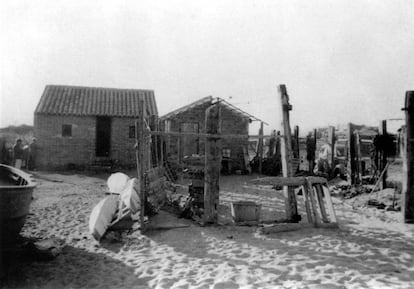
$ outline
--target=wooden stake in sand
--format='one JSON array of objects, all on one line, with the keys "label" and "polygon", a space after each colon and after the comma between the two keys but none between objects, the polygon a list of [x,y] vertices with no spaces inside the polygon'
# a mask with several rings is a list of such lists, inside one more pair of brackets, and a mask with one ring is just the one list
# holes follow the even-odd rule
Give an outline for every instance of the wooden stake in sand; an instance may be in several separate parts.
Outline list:
[{"label": "wooden stake in sand", "polygon": [[406,94],[405,103],[406,131],[404,138],[405,147],[403,153],[405,157],[403,159],[403,175],[402,198],[402,210],[403,218],[405,223],[414,223],[414,91],[407,91]]},{"label": "wooden stake in sand", "polygon": [[140,225],[141,233],[145,231],[144,221],[145,207],[145,186],[144,182],[145,166],[145,162],[144,157],[145,153],[144,136],[144,110],[143,112],[144,105],[144,101],[140,99],[139,106],[139,115],[138,119],[135,124],[136,134],[136,152],[137,172],[137,176],[139,184],[139,192],[141,208],[140,209]]},{"label": "wooden stake in sand", "polygon": [[[290,125],[289,116],[289,111],[292,110],[292,106],[289,103],[289,98],[286,90],[286,86],[282,84],[279,87],[279,91],[281,96],[282,116],[283,135],[281,143],[281,152],[283,177],[292,177],[294,174],[292,164],[293,155],[292,148],[292,142]],[[294,190],[295,189],[284,186],[283,189],[285,200],[286,214],[287,220],[293,220],[297,218],[297,203]]]},{"label": "wooden stake in sand", "polygon": [[[205,144],[205,175],[204,198],[204,212],[203,223],[207,224],[211,223],[216,224],[218,220],[218,210],[217,212],[219,201],[219,183],[221,163],[221,138],[213,137],[207,137]],[[205,130],[207,134],[219,134],[221,125],[220,109],[219,102],[206,110],[205,125]]]},{"label": "wooden stake in sand", "polygon": [[[333,126],[329,126],[328,134],[328,138],[331,148],[331,159],[329,160],[331,165],[331,174],[333,174],[335,169],[335,127]],[[333,177],[335,177],[334,175]]]},{"label": "wooden stake in sand", "polygon": [[352,123],[348,123],[347,136],[347,181],[349,185],[351,185],[355,184],[354,174],[355,172],[354,159],[355,155],[354,144],[354,136],[353,132],[354,128]]},{"label": "wooden stake in sand", "polygon": [[295,144],[293,152],[294,158],[300,159],[300,149],[299,132],[299,127],[300,126],[296,125],[294,127],[294,142]]},{"label": "wooden stake in sand", "polygon": [[[381,190],[386,188],[387,186],[387,170],[385,170],[385,168],[388,162],[388,153],[387,151],[383,149],[380,154],[381,154],[381,156],[379,162],[379,168],[385,172],[382,178],[381,187],[380,185]],[[379,130],[380,135],[384,136],[384,138],[387,137],[388,133],[387,132],[387,122],[386,120],[382,120],[379,127],[380,132]]]},{"label": "wooden stake in sand", "polygon": [[362,163],[361,144],[361,140],[360,135],[358,131],[356,131],[355,134],[356,155],[357,165],[357,171],[358,173],[355,178],[356,178],[356,183],[361,184],[362,184],[362,178],[363,174],[362,169]]},{"label": "wooden stake in sand", "polygon": [[263,151],[263,122],[261,122],[259,132],[258,152],[259,162],[259,173],[262,173],[262,169]]}]

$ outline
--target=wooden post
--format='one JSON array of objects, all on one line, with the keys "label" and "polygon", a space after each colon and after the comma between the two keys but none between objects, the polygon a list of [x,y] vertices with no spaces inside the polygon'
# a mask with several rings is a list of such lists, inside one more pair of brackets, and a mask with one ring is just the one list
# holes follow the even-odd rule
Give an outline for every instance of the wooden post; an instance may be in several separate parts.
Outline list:
[{"label": "wooden post", "polygon": [[[219,185],[221,164],[221,139],[216,137],[207,137],[205,143],[205,170],[204,203],[204,211],[203,224],[216,224],[218,221],[219,189]],[[206,110],[205,123],[205,129],[206,133],[216,134],[220,134],[221,120],[219,102]]]},{"label": "wooden post", "polygon": [[362,169],[362,163],[361,146],[361,142],[360,135],[358,131],[356,131],[355,134],[356,153],[357,170],[358,174],[356,176],[356,182],[360,184],[362,184],[362,178],[363,174]]},{"label": "wooden post", "polygon": [[294,126],[294,142],[295,146],[294,147],[294,151],[293,153],[295,158],[299,158],[300,157],[299,138],[299,126],[295,125],[297,126]]},{"label": "wooden post", "polygon": [[349,185],[351,185],[355,184],[354,173],[355,173],[354,158],[354,136],[353,132],[354,128],[352,123],[348,123],[347,142],[347,181]]},{"label": "wooden post", "polygon": [[274,130],[273,130],[270,137],[269,142],[269,146],[267,154],[268,159],[269,158],[273,157],[273,156],[275,152],[276,135],[276,131]]},{"label": "wooden post", "polygon": [[[171,137],[169,134],[166,139],[166,149],[165,151],[167,161],[169,156],[170,155],[171,143]],[[165,120],[164,124],[164,128],[166,132],[170,132],[171,128],[171,121],[169,120]]]},{"label": "wooden post", "polygon": [[277,157],[281,155],[281,143],[280,138],[281,140],[280,131],[276,131],[276,137],[275,146],[275,150],[274,155]]},{"label": "wooden post", "polygon": [[183,180],[183,171],[182,158],[183,160],[182,151],[182,138],[183,137],[179,136],[177,138],[177,152],[178,160],[177,158],[178,164],[178,168],[176,172],[177,174],[178,179],[181,181]]},{"label": "wooden post", "polygon": [[[152,144],[150,135],[146,136],[144,134],[145,151],[144,158],[146,166],[145,167],[145,172],[151,168],[152,168],[153,162],[152,157],[152,153],[151,144]],[[148,127],[146,125],[143,129],[148,131]]]},{"label": "wooden post", "polygon": [[405,223],[414,223],[414,91],[407,91],[405,99],[405,106],[406,132],[404,136],[404,141],[405,145],[403,155],[405,156],[403,159],[403,175],[402,198],[402,209],[403,219]]},{"label": "wooden post", "polygon": [[136,138],[136,150],[137,172],[137,176],[139,184],[140,208],[140,227],[141,233],[145,231],[144,217],[145,215],[145,206],[146,196],[144,179],[145,171],[145,161],[144,157],[145,153],[144,128],[145,123],[144,122],[144,101],[140,99],[139,106],[139,114],[138,119],[135,124],[136,134],[135,132]]},{"label": "wooden post", "polygon": [[[155,151],[156,167],[159,167],[160,165],[160,138],[159,136],[155,136],[153,139],[154,141]],[[154,125],[156,131],[159,131],[159,123],[158,118],[159,117],[155,116]]]},{"label": "wooden post", "polygon": [[332,174],[334,173],[335,165],[335,128],[334,126],[330,126],[328,132],[328,140],[331,146],[331,160],[330,158],[331,175],[332,177],[336,177]]},{"label": "wooden post", "polygon": [[[150,158],[152,166],[153,167],[158,167],[158,142],[157,140],[158,136],[153,135],[149,138],[151,139],[150,146],[151,158]],[[157,120],[157,116],[155,115],[151,115],[149,121],[149,126],[151,131],[158,131]]]},{"label": "wooden post", "polygon": [[263,122],[261,122],[259,132],[258,150],[259,166],[259,173],[262,173],[262,169],[263,151]]},{"label": "wooden post", "polygon": [[309,173],[313,173],[314,168],[315,164],[316,145],[317,139],[317,130],[315,129],[314,128],[313,133],[309,133],[308,137],[307,138],[307,154],[308,166]]},{"label": "wooden post", "polygon": [[[282,165],[283,177],[292,177],[294,174],[291,161],[293,156],[292,151],[292,144],[290,124],[289,117],[289,111],[292,110],[292,106],[289,103],[289,98],[286,89],[285,85],[279,85],[279,91],[281,96],[282,116],[283,137],[281,139],[281,153]],[[286,186],[284,186],[283,189],[285,199],[286,215],[288,220],[297,220],[297,203],[295,194],[294,189]]]},{"label": "wooden post", "polygon": [[[388,152],[384,150],[382,150],[381,153],[381,159],[379,160],[380,164],[380,171],[383,171],[388,161]],[[387,129],[387,122],[386,120],[382,120],[379,127],[379,132],[383,137],[385,140],[388,136]],[[385,169],[382,180],[380,188],[381,188],[381,190],[386,188],[387,187],[386,182],[387,176],[387,172]]]},{"label": "wooden post", "polygon": [[[159,165],[162,167],[164,167],[164,150],[165,136],[157,136],[158,138],[159,147],[158,145],[159,150]],[[164,131],[165,129],[162,122],[158,119],[157,120],[157,127],[159,131]]]}]

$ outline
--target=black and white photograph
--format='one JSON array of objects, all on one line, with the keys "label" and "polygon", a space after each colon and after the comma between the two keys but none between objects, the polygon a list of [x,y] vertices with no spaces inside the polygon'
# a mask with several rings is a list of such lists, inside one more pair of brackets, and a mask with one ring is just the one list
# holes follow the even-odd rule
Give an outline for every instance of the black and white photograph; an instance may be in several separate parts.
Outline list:
[{"label": "black and white photograph", "polygon": [[414,288],[414,0],[118,0],[3,0],[0,6],[0,288],[44,289],[106,288],[205,289],[306,288],[314,289]]}]

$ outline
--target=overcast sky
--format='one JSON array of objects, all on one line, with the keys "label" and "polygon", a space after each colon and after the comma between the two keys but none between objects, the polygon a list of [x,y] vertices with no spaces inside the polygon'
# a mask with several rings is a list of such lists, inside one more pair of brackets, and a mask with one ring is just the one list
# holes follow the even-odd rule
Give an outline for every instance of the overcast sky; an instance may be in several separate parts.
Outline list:
[{"label": "overcast sky", "polygon": [[54,84],[143,89],[154,89],[160,115],[209,95],[223,98],[270,124],[267,130],[280,128],[280,109],[277,88],[279,84],[286,84],[292,105],[291,124],[301,126],[302,132],[315,127],[351,122],[376,126],[381,119],[402,118],[405,91],[414,89],[414,1],[291,1],[211,1],[40,1],[1,1],[1,103],[0,126],[27,124],[33,124],[33,113],[46,84]]}]

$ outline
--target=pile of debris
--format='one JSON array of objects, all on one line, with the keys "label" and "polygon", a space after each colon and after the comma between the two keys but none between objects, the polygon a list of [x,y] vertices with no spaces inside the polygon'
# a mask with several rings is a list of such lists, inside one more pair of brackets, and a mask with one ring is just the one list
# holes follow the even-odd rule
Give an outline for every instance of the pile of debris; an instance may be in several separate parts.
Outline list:
[{"label": "pile of debris", "polygon": [[330,180],[330,187],[331,195],[339,198],[348,203],[354,207],[374,207],[378,209],[384,209],[390,211],[401,211],[401,191],[397,188],[389,188],[375,191],[373,185],[366,185],[352,186],[344,181],[332,180],[332,183]]},{"label": "pile of debris", "polygon": [[200,222],[202,218],[203,214],[203,208],[200,204],[198,200],[191,196],[189,192],[189,186],[179,185],[175,185],[173,191],[167,190],[167,201],[163,209],[179,217],[179,218],[183,218],[192,219],[198,222]]}]

